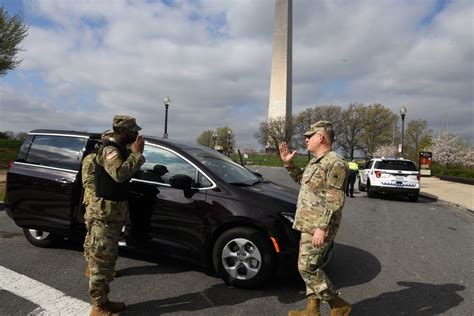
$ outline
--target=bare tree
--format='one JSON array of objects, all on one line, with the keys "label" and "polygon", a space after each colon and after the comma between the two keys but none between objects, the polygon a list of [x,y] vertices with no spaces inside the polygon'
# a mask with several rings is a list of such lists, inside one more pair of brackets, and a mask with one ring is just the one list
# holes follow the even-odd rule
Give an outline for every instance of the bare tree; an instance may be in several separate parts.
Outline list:
[{"label": "bare tree", "polygon": [[274,152],[278,152],[279,144],[283,142],[291,143],[295,132],[294,126],[293,124],[294,118],[288,121],[283,117],[279,117],[281,118],[273,119],[260,123],[259,131],[255,134],[255,138],[264,146],[270,151]]},{"label": "bare tree", "polygon": [[342,113],[342,132],[338,142],[340,146],[347,154],[351,160],[354,158],[354,151],[357,149],[362,149],[362,140],[364,129],[365,120],[366,112],[366,107],[362,104],[350,104],[348,108]]},{"label": "bare tree", "polygon": [[404,144],[406,155],[406,157],[414,161],[418,161],[419,152],[425,150],[430,145],[432,138],[432,131],[428,127],[428,123],[424,120],[419,119],[417,120],[412,120],[408,122],[407,127],[405,131],[405,139]]},{"label": "bare tree", "polygon": [[379,146],[390,144],[392,142],[393,132],[392,128],[398,118],[399,117],[387,107],[381,104],[373,104],[366,107],[365,114],[364,130],[363,132],[362,143],[369,153],[374,153]]},{"label": "bare tree", "polygon": [[303,135],[305,131],[309,130],[311,125],[321,119],[320,113],[313,108],[308,108],[298,114],[295,118],[294,125],[294,134],[295,136],[293,141],[293,145],[297,148],[306,148]]},{"label": "bare tree", "polygon": [[311,125],[321,120],[326,120],[332,122],[335,134],[335,147],[338,147],[340,138],[343,131],[342,121],[343,117],[342,118],[343,111],[339,106],[335,105],[323,105],[321,106],[317,106],[313,108],[308,108],[296,116],[294,120],[295,121],[294,134],[295,136],[294,141],[294,145],[299,148],[305,148],[305,145],[303,133],[309,129]]},{"label": "bare tree", "polygon": [[223,153],[228,154],[235,148],[236,148],[235,137],[234,132],[229,127],[225,126],[226,127],[217,128],[216,132],[217,136],[217,145],[222,146],[223,152]]},{"label": "bare tree", "polygon": [[203,132],[202,132],[198,138],[196,140],[197,144],[208,147],[213,148],[214,146],[214,141],[212,137],[214,133],[212,130],[207,130]]},{"label": "bare tree", "polygon": [[0,8],[0,76],[6,75],[7,71],[17,68],[21,62],[21,60],[17,58],[17,54],[23,49],[19,46],[21,42],[27,35],[28,28],[24,23],[20,15],[16,14],[13,16],[9,16],[3,5]]},{"label": "bare tree", "polygon": [[25,140],[28,134],[25,132],[18,132],[17,134],[16,132],[15,139],[20,140],[22,140],[23,142],[24,138]]}]

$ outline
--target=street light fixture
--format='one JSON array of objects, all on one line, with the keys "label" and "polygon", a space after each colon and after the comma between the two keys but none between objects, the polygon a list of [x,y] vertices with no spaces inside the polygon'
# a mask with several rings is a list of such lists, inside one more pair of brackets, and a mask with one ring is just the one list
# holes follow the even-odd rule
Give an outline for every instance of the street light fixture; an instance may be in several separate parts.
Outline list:
[{"label": "street light fixture", "polygon": [[230,129],[229,129],[227,133],[228,133],[228,143],[227,150],[227,154],[230,158],[231,142],[231,133],[232,133]]},{"label": "street light fixture", "polygon": [[214,132],[212,135],[212,137],[214,144],[213,143],[213,148],[216,149],[217,143],[217,133]]},{"label": "street light fixture", "polygon": [[404,140],[404,123],[405,117],[407,113],[407,110],[405,106],[402,106],[400,109],[400,113],[402,121],[401,139],[401,150],[400,148],[401,158],[405,157],[404,156],[403,152]]},{"label": "street light fixture", "polygon": [[164,100],[165,110],[165,122],[163,138],[166,139],[168,138],[167,128],[168,118],[168,107],[170,106],[171,102],[171,101],[168,95]]}]

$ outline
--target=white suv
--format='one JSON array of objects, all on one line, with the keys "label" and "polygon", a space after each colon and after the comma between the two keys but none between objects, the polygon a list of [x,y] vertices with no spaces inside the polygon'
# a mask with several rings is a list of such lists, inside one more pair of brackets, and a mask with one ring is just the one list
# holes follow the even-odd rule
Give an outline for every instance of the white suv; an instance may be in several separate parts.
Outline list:
[{"label": "white suv", "polygon": [[420,188],[420,175],[413,161],[404,159],[386,158],[374,158],[370,160],[362,171],[359,183],[359,190],[366,191],[369,198],[375,197],[376,193],[384,193],[402,194],[407,195],[410,201],[414,202],[418,199]]}]

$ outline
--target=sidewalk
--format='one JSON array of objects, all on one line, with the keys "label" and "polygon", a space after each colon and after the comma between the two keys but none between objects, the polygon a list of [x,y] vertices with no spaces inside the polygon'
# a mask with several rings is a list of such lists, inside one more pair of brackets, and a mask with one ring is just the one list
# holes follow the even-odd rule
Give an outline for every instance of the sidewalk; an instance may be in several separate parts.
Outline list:
[{"label": "sidewalk", "polygon": [[449,181],[444,181],[434,177],[422,177],[420,181],[421,190],[420,191],[420,195],[445,203],[456,206],[474,213],[474,185],[463,184]]}]

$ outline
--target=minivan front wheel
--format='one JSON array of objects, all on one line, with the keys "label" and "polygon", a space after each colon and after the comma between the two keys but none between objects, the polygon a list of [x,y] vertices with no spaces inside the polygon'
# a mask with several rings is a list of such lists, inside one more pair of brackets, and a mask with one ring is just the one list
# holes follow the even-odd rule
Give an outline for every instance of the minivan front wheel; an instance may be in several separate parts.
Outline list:
[{"label": "minivan front wheel", "polygon": [[214,267],[218,275],[228,284],[240,288],[255,288],[264,284],[274,273],[276,266],[276,255],[269,238],[263,233],[254,229],[243,227],[231,229],[225,232],[217,239],[213,249],[213,261]]},{"label": "minivan front wheel", "polygon": [[26,238],[29,242],[35,246],[40,247],[45,247],[45,248],[49,247],[53,245],[55,239],[54,235],[48,232],[34,229],[24,228],[23,227],[23,231]]}]

